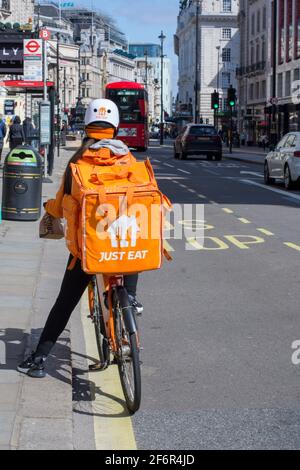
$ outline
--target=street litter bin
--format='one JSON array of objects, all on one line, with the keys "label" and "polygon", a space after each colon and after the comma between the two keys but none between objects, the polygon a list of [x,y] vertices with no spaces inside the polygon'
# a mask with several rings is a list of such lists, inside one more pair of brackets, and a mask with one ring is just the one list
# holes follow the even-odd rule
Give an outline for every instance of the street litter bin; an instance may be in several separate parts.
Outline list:
[{"label": "street litter bin", "polygon": [[27,145],[17,147],[10,152],[6,158],[3,169],[2,207],[2,217],[4,220],[23,221],[37,221],[41,215],[42,181],[43,176],[42,169],[42,160],[38,152],[32,147]]}]

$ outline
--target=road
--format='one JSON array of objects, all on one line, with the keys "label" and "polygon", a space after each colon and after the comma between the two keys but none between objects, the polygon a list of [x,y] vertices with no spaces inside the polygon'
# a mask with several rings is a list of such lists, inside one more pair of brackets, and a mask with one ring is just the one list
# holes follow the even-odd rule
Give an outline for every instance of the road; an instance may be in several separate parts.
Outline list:
[{"label": "road", "polygon": [[162,271],[143,274],[140,279],[139,296],[146,308],[140,323],[142,343],[143,396],[141,410],[132,418],[126,415],[116,369],[92,375],[86,374],[86,356],[96,357],[92,328],[86,318],[86,302],[82,303],[82,318],[74,317],[72,325],[74,406],[74,448],[154,449],[300,449],[300,396],[299,389],[300,367],[292,363],[292,343],[300,338],[299,316],[300,206],[300,191],[286,192],[281,185],[268,188],[263,185],[262,165],[226,159],[221,162],[209,162],[198,157],[183,161],[174,160],[171,146],[161,148],[153,144],[148,152],[161,188],[175,204],[204,204],[205,231],[204,248],[197,241],[191,241],[185,216],[180,224],[187,229],[183,240],[168,240],[174,261],[165,263]]}]

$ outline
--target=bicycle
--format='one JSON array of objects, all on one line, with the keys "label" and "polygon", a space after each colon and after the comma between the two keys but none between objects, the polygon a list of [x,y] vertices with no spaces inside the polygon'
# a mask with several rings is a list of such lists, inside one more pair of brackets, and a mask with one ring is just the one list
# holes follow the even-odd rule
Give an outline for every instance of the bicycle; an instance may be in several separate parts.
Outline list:
[{"label": "bicycle", "polygon": [[89,296],[90,315],[94,324],[96,336],[96,340],[100,361],[94,370],[104,370],[114,363],[118,365],[120,379],[127,407],[130,413],[133,414],[140,408],[141,398],[141,371],[139,355],[140,350],[140,346],[137,322],[133,308],[131,307],[126,289],[123,285],[123,276],[114,276],[109,279],[109,288],[107,294],[109,310],[105,304],[103,293],[105,291],[103,277],[102,275],[95,275],[88,288]]}]

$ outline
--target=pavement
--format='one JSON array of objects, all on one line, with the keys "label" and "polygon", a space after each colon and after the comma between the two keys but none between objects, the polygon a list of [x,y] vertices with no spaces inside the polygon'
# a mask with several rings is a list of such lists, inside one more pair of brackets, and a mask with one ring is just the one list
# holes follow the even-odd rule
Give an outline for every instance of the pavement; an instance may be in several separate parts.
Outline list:
[{"label": "pavement", "polygon": [[[72,448],[72,407],[70,331],[66,330],[49,361],[49,373],[45,381],[35,381],[16,372],[16,366],[36,345],[47,316],[57,293],[66,263],[67,254],[63,243],[58,244],[51,241],[40,240],[38,236],[39,222],[19,222],[3,221],[0,226],[0,347],[0,449]],[[65,166],[72,153],[63,150],[60,159],[56,159],[53,184],[43,184],[43,201],[55,196]],[[0,188],[2,194],[2,175],[1,173]]]},{"label": "pavement", "polygon": [[228,147],[224,146],[223,149],[223,154],[225,158],[233,160],[240,161],[247,163],[262,165],[264,164],[265,158],[268,153],[268,150],[264,151],[261,147],[249,147],[233,148],[232,154],[229,153]]},{"label": "pavement", "polygon": [[[116,366],[100,373],[90,373],[87,365],[98,360],[93,328],[89,320],[86,295],[73,315],[72,319],[50,358],[47,378],[43,381],[34,381],[15,372],[16,364],[34,347],[59,288],[67,257],[63,241],[51,242],[38,240],[38,223],[3,222],[0,226],[1,277],[0,290],[0,447],[4,449],[30,449],[127,450],[264,449],[300,449],[300,424],[299,389],[300,367],[294,357],[293,343],[300,340],[299,317],[299,289],[300,231],[299,224],[300,190],[287,192],[281,184],[266,187],[263,183],[262,155],[235,149],[233,155],[220,162],[207,161],[203,158],[190,158],[185,161],[174,160],[172,142],[166,142],[162,148],[152,141],[148,152],[161,188],[180,209],[185,204],[198,204],[205,213],[181,213],[176,227],[183,227],[182,238],[177,237],[172,218],[166,235],[168,247],[175,260],[171,263],[165,263],[162,270],[143,274],[140,278],[138,293],[146,310],[139,323],[143,349],[141,354],[143,392],[141,409],[133,418],[127,413]],[[56,159],[52,184],[44,185],[43,198],[54,195],[66,163],[72,152],[63,150],[61,159]],[[192,232],[195,226],[204,228],[204,243]],[[137,154],[139,159],[147,155]]]}]

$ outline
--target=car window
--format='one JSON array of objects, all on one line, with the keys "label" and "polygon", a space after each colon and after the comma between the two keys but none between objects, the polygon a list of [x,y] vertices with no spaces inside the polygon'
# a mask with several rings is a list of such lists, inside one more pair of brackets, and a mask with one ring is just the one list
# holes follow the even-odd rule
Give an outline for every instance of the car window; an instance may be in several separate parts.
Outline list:
[{"label": "car window", "polygon": [[277,145],[277,148],[280,148],[284,147],[286,141],[288,137],[286,134],[286,137],[285,135]]},{"label": "car window", "polygon": [[215,128],[213,127],[208,127],[192,126],[190,129],[189,133],[190,135],[203,136],[213,136],[217,135],[217,132]]},{"label": "car window", "polygon": [[296,138],[296,136],[292,134],[290,135],[289,135],[285,143],[284,148],[290,148],[295,146]]}]

